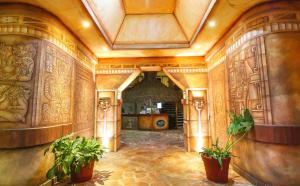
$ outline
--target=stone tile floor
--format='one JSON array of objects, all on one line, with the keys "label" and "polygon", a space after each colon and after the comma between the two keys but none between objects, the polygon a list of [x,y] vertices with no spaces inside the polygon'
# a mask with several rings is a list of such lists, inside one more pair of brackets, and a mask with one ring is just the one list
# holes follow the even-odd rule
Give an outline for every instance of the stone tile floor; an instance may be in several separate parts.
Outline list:
[{"label": "stone tile floor", "polygon": [[[122,132],[122,144],[120,150],[117,152],[106,153],[103,159],[99,162],[95,164],[94,177],[89,182],[78,184],[65,183],[62,185],[91,186],[97,185],[112,186],[207,186],[220,185],[207,180],[205,174],[204,166],[198,153],[189,153],[184,150],[182,131],[178,130],[172,130],[160,132],[142,131],[133,131],[127,130]],[[232,170],[230,170],[229,179],[230,177],[230,182],[225,185],[244,186],[252,185]]]}]

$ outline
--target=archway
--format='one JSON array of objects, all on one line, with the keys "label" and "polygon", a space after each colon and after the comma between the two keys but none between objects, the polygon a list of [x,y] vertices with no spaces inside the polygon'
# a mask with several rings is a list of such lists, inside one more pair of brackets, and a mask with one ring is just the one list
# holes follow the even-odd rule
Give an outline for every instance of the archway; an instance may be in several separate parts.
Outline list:
[{"label": "archway", "polygon": [[[173,82],[182,90],[183,94],[181,102],[183,106],[184,124],[183,123],[184,133],[184,146],[187,151],[200,151],[200,149],[208,143],[209,139],[208,119],[207,94],[207,87],[192,87],[189,85],[195,82],[201,85],[197,79],[207,78],[207,73],[202,71],[197,68],[191,68],[187,69],[185,68],[177,69],[158,66],[147,66],[133,69],[122,69],[124,70],[116,69],[103,71],[102,73],[107,73],[99,78],[103,81],[108,80],[108,85],[116,84],[114,79],[126,79],[117,85],[119,86],[111,89],[103,89],[107,87],[100,87],[101,89],[97,88],[97,106],[96,119],[97,117],[96,126],[96,136],[102,141],[104,145],[112,151],[117,151],[120,146],[120,138],[122,122],[122,93],[131,82],[143,72],[154,72],[163,71],[168,78]],[[200,99],[205,105],[199,113],[196,108],[196,107]],[[104,102],[109,102],[108,104],[110,105],[108,109],[102,106]],[[187,79],[194,79],[194,82],[186,82]],[[115,76],[111,76],[114,72]]]}]

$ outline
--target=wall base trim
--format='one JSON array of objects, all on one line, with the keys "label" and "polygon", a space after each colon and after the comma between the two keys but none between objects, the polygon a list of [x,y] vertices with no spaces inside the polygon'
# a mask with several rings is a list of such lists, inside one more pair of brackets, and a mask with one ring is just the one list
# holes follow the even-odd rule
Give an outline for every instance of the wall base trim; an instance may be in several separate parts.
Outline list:
[{"label": "wall base trim", "polygon": [[255,177],[248,172],[242,169],[235,164],[233,163],[231,163],[231,165],[234,171],[236,172],[246,179],[254,185],[257,186],[272,186],[272,184],[268,183],[266,183],[263,181]]}]

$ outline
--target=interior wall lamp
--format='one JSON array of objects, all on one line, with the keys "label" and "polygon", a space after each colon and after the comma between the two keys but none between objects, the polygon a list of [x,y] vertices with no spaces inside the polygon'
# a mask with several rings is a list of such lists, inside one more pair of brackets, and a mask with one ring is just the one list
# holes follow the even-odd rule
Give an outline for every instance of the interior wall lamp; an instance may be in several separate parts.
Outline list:
[{"label": "interior wall lamp", "polygon": [[104,123],[103,127],[102,136],[103,138],[102,139],[105,147],[106,146],[108,145],[108,141],[106,133],[107,133],[107,111],[110,109],[111,105],[111,98],[109,97],[102,97],[98,99],[98,105],[97,103],[98,108],[104,111]]},{"label": "interior wall lamp", "polygon": [[205,105],[205,101],[204,97],[200,96],[202,97],[194,97],[193,100],[193,104],[195,107],[197,111],[201,111],[204,107]]},{"label": "interior wall lamp", "polygon": [[202,126],[201,113],[202,109],[203,110],[205,106],[205,100],[203,96],[199,96],[201,97],[193,97],[193,105],[196,109],[198,113],[198,134],[197,147],[197,151],[200,152],[202,150],[203,144]]}]

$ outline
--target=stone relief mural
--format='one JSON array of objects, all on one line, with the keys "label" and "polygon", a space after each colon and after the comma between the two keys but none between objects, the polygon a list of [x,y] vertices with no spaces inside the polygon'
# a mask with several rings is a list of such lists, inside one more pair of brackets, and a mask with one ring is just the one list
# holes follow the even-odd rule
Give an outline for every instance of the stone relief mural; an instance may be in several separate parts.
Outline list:
[{"label": "stone relief mural", "polygon": [[72,82],[73,58],[69,56],[60,50],[52,46],[48,45],[46,49],[45,66],[43,77],[43,96],[41,116],[41,123],[44,124],[48,123],[55,124],[68,123],[72,122],[71,117],[72,107],[71,103],[72,95]]},{"label": "stone relief mural", "polygon": [[225,144],[227,137],[226,133],[227,127],[227,120],[226,122],[227,114],[226,102],[225,85],[225,67],[224,63],[223,63],[209,72],[209,73],[212,101],[213,116],[212,135],[214,141],[218,136],[220,144],[225,146],[224,142]]},{"label": "stone relief mural", "polygon": [[7,122],[20,122],[25,123],[26,116],[28,109],[28,105],[29,98],[32,94],[31,90],[31,86],[26,83],[32,79],[35,64],[37,49],[37,45],[34,43],[26,43],[14,44],[10,45],[2,42],[0,44],[0,121]]},{"label": "stone relief mural", "polygon": [[6,45],[5,43],[0,43],[0,81],[12,80],[19,81],[27,81],[31,80],[32,75],[34,67],[34,58],[36,54],[36,49],[34,45],[30,44]]},{"label": "stone relief mural", "polygon": [[76,76],[75,83],[76,81],[75,88],[75,101],[76,99],[75,106],[75,115],[74,130],[76,131],[85,130],[83,129],[93,128],[94,120],[94,111],[93,107],[94,103],[94,95],[95,93],[93,77],[93,73],[85,68],[78,64],[76,64]]},{"label": "stone relief mural", "polygon": [[266,110],[265,94],[264,91],[265,84],[264,66],[261,58],[260,43],[260,39],[252,39],[246,43],[234,52],[228,54],[227,58],[227,62],[229,83],[229,88],[230,110],[240,113],[239,112],[246,108],[250,108],[252,112],[257,124],[261,123],[262,124],[266,122],[265,114]]},{"label": "stone relief mural", "polygon": [[30,88],[24,86],[4,85],[0,85],[0,121],[19,122],[25,122],[25,117],[27,113],[28,107],[28,100],[30,96],[31,93]]}]

